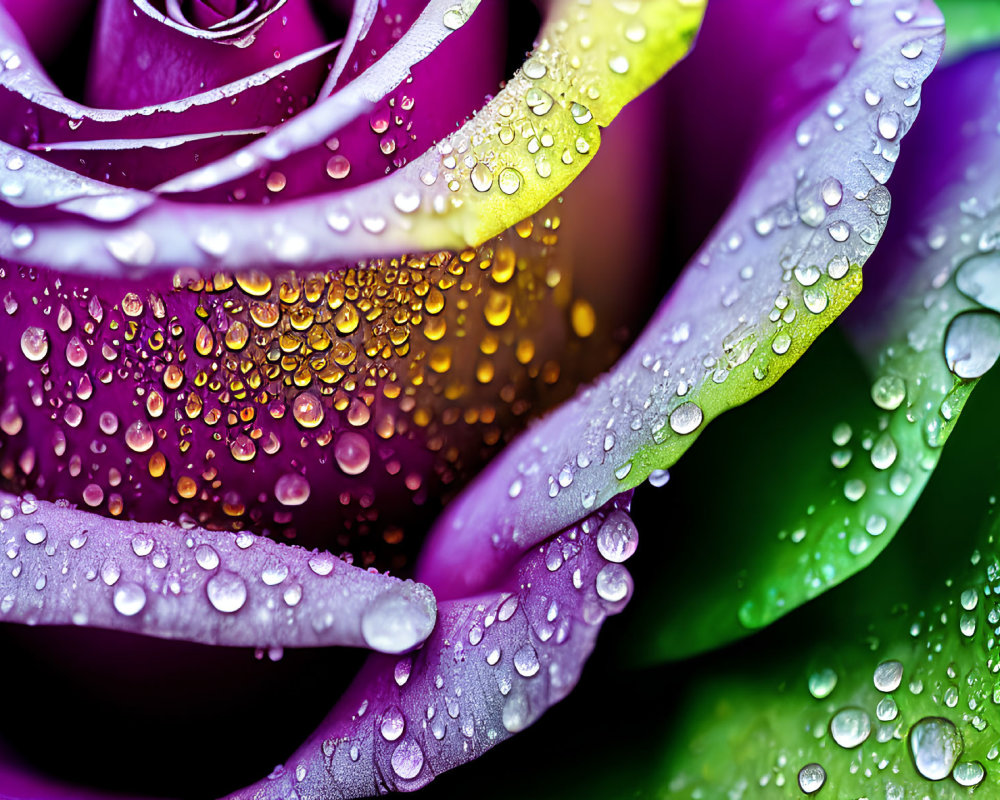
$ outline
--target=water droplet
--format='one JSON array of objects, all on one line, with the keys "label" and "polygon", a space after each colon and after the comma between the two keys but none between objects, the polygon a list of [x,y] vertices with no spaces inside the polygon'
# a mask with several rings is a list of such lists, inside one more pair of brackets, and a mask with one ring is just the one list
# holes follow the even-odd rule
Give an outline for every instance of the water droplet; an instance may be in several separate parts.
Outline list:
[{"label": "water droplet", "polygon": [[885,722],[894,720],[898,714],[898,708],[894,699],[890,696],[886,696],[881,699],[878,704],[876,710],[876,715],[879,720]]},{"label": "water droplet", "polygon": [[261,573],[261,579],[264,584],[270,586],[274,586],[283,582],[287,576],[289,572],[287,565],[277,561],[271,561],[266,564]]},{"label": "water droplet", "polygon": [[596,538],[596,543],[601,556],[609,561],[619,563],[626,561],[636,551],[638,534],[635,526],[630,517],[624,511],[616,510],[608,515],[598,532]]},{"label": "water droplet", "polygon": [[206,570],[212,570],[219,566],[220,560],[217,552],[209,544],[200,544],[195,551],[195,559],[197,564],[202,568]]},{"label": "water droplet", "polygon": [[222,613],[233,613],[242,608],[247,599],[247,588],[245,582],[238,574],[228,571],[220,571],[211,577],[206,585],[206,593],[212,606]]},{"label": "water droplet", "polygon": [[970,311],[959,315],[950,324],[946,334],[944,352],[949,369],[960,378],[968,379],[980,377],[992,367],[1000,356],[1000,317],[991,312]]},{"label": "water droplet", "polygon": [[942,780],[950,774],[962,752],[964,747],[961,735],[950,720],[938,717],[928,717],[917,722],[910,731],[909,744],[915,767],[920,774],[929,780]]},{"label": "water droplet", "polygon": [[274,494],[279,503],[285,506],[298,506],[303,504],[310,498],[310,485],[305,477],[297,473],[288,473],[278,478],[275,484]]},{"label": "water droplet", "polygon": [[43,360],[47,356],[49,345],[48,334],[41,328],[34,326],[29,326],[22,334],[20,341],[21,348],[23,355],[31,361],[36,362]]},{"label": "water droplet", "polygon": [[877,406],[888,411],[894,410],[901,405],[906,395],[906,387],[903,379],[894,375],[882,375],[874,383],[871,390],[871,398]]},{"label": "water droplet", "polygon": [[629,589],[628,571],[621,564],[609,563],[602,568],[598,573],[595,580],[596,591],[601,598],[609,602],[619,602],[627,596]]},{"label": "water droplet", "polygon": [[154,440],[154,434],[153,430],[149,424],[142,420],[137,420],[130,425],[126,431],[125,436],[125,441],[129,448],[136,452],[145,452],[151,448]]},{"label": "water droplet", "polygon": [[830,733],[835,742],[840,746],[846,749],[851,749],[859,746],[869,737],[871,730],[870,718],[864,710],[857,708],[845,708],[834,715],[830,723]]},{"label": "water droplet", "polygon": [[516,670],[522,677],[529,678],[534,676],[540,670],[540,664],[538,658],[537,653],[529,642],[519,649],[515,654],[513,658],[513,662]]},{"label": "water droplet", "polygon": [[421,642],[430,634],[436,619],[436,609],[432,595],[409,591],[401,584],[378,595],[363,613],[361,623],[362,636],[370,648],[387,653],[403,653]]},{"label": "water droplet", "polygon": [[424,763],[424,755],[418,743],[407,738],[395,748],[391,758],[391,764],[394,772],[402,779],[411,780],[417,777],[421,771]]},{"label": "water droplet", "polygon": [[37,545],[45,541],[47,534],[47,530],[45,526],[40,523],[34,523],[26,528],[24,535],[25,540],[30,544]]},{"label": "water droplet", "polygon": [[140,532],[133,535],[131,542],[131,546],[134,553],[140,557],[144,557],[150,554],[154,546],[154,539],[146,533]]},{"label": "water droplet", "polygon": [[873,678],[875,687],[881,692],[886,693],[894,692],[900,686],[903,673],[903,665],[900,661],[891,660],[882,662],[876,667]]},{"label": "water droplet", "polygon": [[502,192],[508,195],[516,193],[521,186],[522,178],[521,174],[515,169],[509,167],[504,169],[499,173],[498,180],[498,184]]},{"label": "water droplet", "polygon": [[672,430],[677,433],[683,435],[689,434],[696,430],[701,424],[703,420],[703,413],[700,407],[692,402],[686,402],[677,407],[670,413],[669,423]]},{"label": "water droplet", "polygon": [[404,717],[401,711],[398,707],[394,706],[385,711],[383,715],[380,727],[381,734],[386,741],[395,741],[401,737],[405,728],[405,722]]},{"label": "water droplet", "polygon": [[956,274],[956,286],[967,296],[983,305],[996,311],[1000,311],[1000,254],[992,252],[987,254],[971,258],[963,263],[959,268]]},{"label": "water droplet", "polygon": [[115,590],[113,597],[114,608],[122,615],[131,617],[141,612],[146,603],[146,595],[144,590],[139,584],[127,581],[119,585]]},{"label": "water droplet", "polygon": [[973,761],[971,762],[964,762],[956,765],[953,771],[953,779],[960,785],[964,787],[969,787],[976,786],[983,781],[985,774],[985,770],[982,764],[978,762]]},{"label": "water droplet", "polygon": [[362,435],[354,432],[347,432],[339,435],[334,448],[334,455],[338,465],[343,472],[348,475],[359,475],[369,467],[371,454],[369,441]]},{"label": "water droplet", "polygon": [[451,30],[457,30],[462,27],[469,18],[467,13],[462,5],[453,5],[444,11],[442,21],[445,27]]},{"label": "water droplet", "polygon": [[493,176],[491,171],[485,163],[480,162],[471,170],[471,181],[474,188],[480,192],[486,192],[493,186]]},{"label": "water droplet", "polygon": [[312,555],[308,561],[308,565],[313,572],[322,577],[328,576],[332,572],[335,565],[335,557],[327,551],[321,551]]},{"label": "water droplet", "polygon": [[801,768],[798,774],[798,783],[802,792],[806,794],[813,794],[819,791],[826,781],[826,772],[820,764],[816,763],[812,763]]},{"label": "water droplet", "polygon": [[824,668],[810,675],[808,682],[809,693],[816,699],[823,699],[830,695],[836,686],[838,681],[838,677],[835,671],[829,668]]}]

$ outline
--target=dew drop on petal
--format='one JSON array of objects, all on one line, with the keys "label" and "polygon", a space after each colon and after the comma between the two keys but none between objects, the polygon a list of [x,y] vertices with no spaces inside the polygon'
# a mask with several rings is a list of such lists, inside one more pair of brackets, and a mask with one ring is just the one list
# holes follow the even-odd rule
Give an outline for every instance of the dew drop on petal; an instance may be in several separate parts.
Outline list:
[{"label": "dew drop on petal", "polygon": [[402,779],[411,780],[417,777],[421,771],[424,763],[424,755],[418,743],[410,739],[406,739],[395,748],[391,758],[391,764],[394,772]]},{"label": "dew drop on petal", "polygon": [[670,415],[669,422],[671,429],[675,432],[682,435],[690,434],[700,426],[703,420],[703,413],[700,407],[692,402],[686,402],[675,408]]},{"label": "dew drop on petal", "polygon": [[113,597],[114,609],[124,616],[133,616],[141,612],[146,603],[146,595],[144,590],[139,584],[132,582],[122,582],[115,590]]},{"label": "dew drop on petal", "polygon": [[20,341],[22,353],[31,361],[36,362],[43,360],[48,353],[49,345],[49,341],[47,333],[43,329],[36,326],[30,326],[22,333]]},{"label": "dew drop on petal", "polygon": [[206,570],[212,570],[219,566],[220,560],[217,552],[209,544],[200,544],[195,551],[195,560],[200,567]]},{"label": "dew drop on petal", "polygon": [[851,749],[859,746],[869,738],[871,730],[871,724],[869,716],[864,710],[857,708],[845,708],[834,715],[830,723],[830,733],[835,742],[840,746],[846,749]]},{"label": "dew drop on petal", "polygon": [[880,692],[887,693],[893,692],[900,686],[903,673],[903,665],[900,661],[891,660],[882,662],[876,667],[873,678],[874,685]]},{"label": "dew drop on petal", "polygon": [[914,724],[909,733],[909,744],[915,767],[920,774],[929,780],[943,780],[951,773],[964,748],[962,737],[950,720],[938,717],[927,717]]},{"label": "dew drop on petal", "polygon": [[274,495],[278,502],[285,506],[298,506],[304,504],[310,497],[310,485],[305,477],[297,473],[287,473],[277,479],[274,489]]},{"label": "dew drop on petal", "polygon": [[610,513],[601,526],[596,537],[596,543],[601,556],[609,561],[620,563],[625,561],[636,551],[638,534],[635,526],[630,517],[619,509]]},{"label": "dew drop on petal", "polygon": [[960,378],[969,379],[980,377],[992,367],[1000,356],[1000,317],[991,312],[971,311],[959,315],[952,321],[947,330],[944,349],[946,361],[950,370]]},{"label": "dew drop on petal", "polygon": [[247,588],[245,582],[238,574],[228,571],[220,571],[211,577],[206,585],[206,594],[212,606],[220,612],[233,613],[242,608],[247,599]]},{"label": "dew drop on petal", "polygon": [[620,564],[608,563],[598,573],[595,580],[595,587],[598,594],[601,598],[609,602],[617,602],[622,600],[627,596],[629,589],[628,571]]},{"label": "dew drop on petal", "polygon": [[811,763],[801,768],[798,774],[798,783],[802,792],[806,794],[813,794],[819,791],[823,786],[826,780],[826,771],[819,763]]},{"label": "dew drop on petal", "polygon": [[369,648],[387,653],[402,653],[414,647],[428,636],[433,628],[436,618],[436,612],[432,598],[420,596],[407,596],[404,589],[400,587],[387,590],[376,597],[363,613],[361,623],[362,635]]}]

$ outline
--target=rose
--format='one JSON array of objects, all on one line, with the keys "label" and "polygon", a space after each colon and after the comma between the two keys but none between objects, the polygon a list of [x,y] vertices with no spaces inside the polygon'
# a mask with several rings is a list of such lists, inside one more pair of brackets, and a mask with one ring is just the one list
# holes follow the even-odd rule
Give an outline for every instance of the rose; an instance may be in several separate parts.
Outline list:
[{"label": "rose", "polygon": [[[424,570],[441,600],[480,589],[515,559],[517,552],[575,520],[574,499],[588,509],[643,476],[652,466],[669,464],[708,416],[772,382],[857,288],[855,265],[867,256],[888,210],[885,191],[879,187],[896,155],[894,145],[912,118],[913,91],[935,57],[934,19],[896,6],[843,13],[831,5],[807,22],[791,8],[785,30],[825,39],[827,60],[811,62],[817,83],[781,88],[780,76],[804,74],[792,46],[782,53],[789,63],[758,62],[776,99],[776,114],[765,122],[757,161],[736,202],[696,263],[704,265],[687,274],[648,332],[608,379],[542,424],[499,460],[446,516],[424,557]],[[303,783],[324,779],[325,758],[343,757],[344,719],[333,716],[321,737],[304,747],[294,773],[276,774],[266,788],[280,792],[282,783],[297,781],[301,765]],[[752,314],[742,315],[771,290],[776,255],[797,282],[774,318],[754,324]],[[382,756],[396,774],[423,764],[424,749],[415,750],[408,735]],[[503,716],[507,731],[533,715],[533,701],[516,692]],[[621,578],[597,561],[596,589],[607,601],[616,596]],[[439,630],[418,658],[414,677],[430,678],[427,667],[448,637]],[[393,742],[397,717],[390,707],[379,716],[382,738]],[[512,663],[523,678],[536,664],[521,648]],[[709,374],[694,368],[677,384],[676,370],[693,356]],[[799,183],[790,203],[780,200],[788,194],[779,176],[793,174]],[[530,559],[519,567],[533,576],[532,585],[544,586],[545,570],[531,573]],[[667,365],[676,371],[668,385],[666,373],[650,382],[643,370],[659,372]],[[598,464],[584,451],[590,446],[613,454]],[[546,560],[566,550],[558,538],[544,549]],[[850,153],[871,173],[859,175],[848,167]],[[499,533],[493,550],[475,531]],[[562,480],[570,449],[578,468]],[[822,253],[829,278],[812,274]],[[631,413],[638,428],[607,418]],[[769,343],[772,355],[754,355],[760,340]],[[737,273],[749,291],[733,297]],[[740,15],[730,8],[730,30],[739,30]],[[683,382],[683,398],[662,401]],[[753,607],[739,619],[754,622],[760,610]],[[367,691],[363,683],[359,694],[345,701],[342,712]],[[860,54],[837,46],[852,39]],[[445,607],[445,616],[463,606],[460,600]],[[750,225],[761,242],[743,237]],[[878,147],[873,155],[867,148],[873,134]],[[556,485],[554,503],[544,499]],[[850,106],[862,95],[867,106]],[[664,449],[651,453],[650,441]],[[823,82],[841,77],[832,88]],[[564,565],[553,572],[566,575]]]},{"label": "rose", "polygon": [[[359,4],[337,57],[303,2],[252,4],[111,2],[99,4],[86,93],[102,111],[69,100],[47,79],[14,21],[55,43],[60,31],[33,25],[41,7],[10,6],[5,22],[6,153],[7,311],[21,329],[7,339],[12,359],[3,412],[7,480],[36,494],[5,499],[11,571],[2,610],[7,621],[106,627],[201,642],[271,647],[343,643],[403,654],[431,633],[436,607],[427,588],[354,567],[329,555],[259,540],[246,527],[322,545],[318,521],[334,521],[337,548],[352,547],[366,565],[406,567],[407,549],[368,545],[365,536],[396,546],[406,532],[393,525],[414,514],[399,498],[427,505],[530,407],[533,388],[573,380],[573,347],[554,361],[564,325],[545,309],[567,310],[580,340],[613,323],[613,312],[595,322],[591,304],[573,300],[555,246],[559,222],[551,210],[521,221],[569,182],[597,149],[597,128],[681,53],[700,9],[598,7],[591,21],[555,4],[543,31],[549,43],[473,123],[417,159],[426,145],[448,133],[496,82],[474,70],[442,92],[433,75],[457,51],[432,46],[451,35],[465,54],[487,63],[497,56],[482,48],[489,11],[465,23],[475,4],[380,9]],[[529,630],[527,610],[501,591],[522,572],[538,569],[537,557],[492,578],[493,610],[482,597],[450,603],[436,629],[499,618],[503,625],[481,634],[483,647],[508,651],[498,668],[532,681],[466,710],[507,737],[570,689],[603,615],[624,606],[625,568],[601,560],[589,527],[583,552],[571,553],[588,588],[570,592],[548,635]],[[349,777],[302,764],[269,782],[347,781],[355,793],[371,792],[384,775],[410,788],[472,755],[458,726],[435,749],[405,725],[422,693],[441,689],[420,655],[409,685],[400,675],[410,657],[375,660],[358,681],[372,714],[323,742],[323,754],[358,766]],[[477,241],[499,234],[467,255],[439,252],[345,269],[350,259]],[[600,69],[568,65],[581,40],[607,21],[620,37],[600,43]],[[535,652],[532,635],[567,640],[553,655]],[[628,517],[617,511],[606,533],[631,537]],[[174,519],[182,526],[114,523],[113,518]],[[459,672],[453,680],[471,696],[482,678]],[[606,517],[622,500],[589,514],[588,527]],[[363,736],[374,724],[382,733],[375,751]],[[489,118],[506,120],[494,131],[475,131]],[[211,535],[196,524],[240,533]]]}]

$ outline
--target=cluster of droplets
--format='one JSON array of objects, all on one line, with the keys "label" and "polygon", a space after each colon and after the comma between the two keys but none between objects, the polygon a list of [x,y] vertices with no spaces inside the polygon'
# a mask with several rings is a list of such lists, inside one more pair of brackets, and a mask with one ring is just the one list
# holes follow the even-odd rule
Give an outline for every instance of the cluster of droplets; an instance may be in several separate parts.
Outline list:
[{"label": "cluster of droplets", "polygon": [[35,624],[71,624],[137,631],[151,635],[209,643],[267,648],[323,644],[363,645],[389,653],[403,652],[423,640],[434,626],[434,601],[424,588],[349,567],[326,551],[307,551],[278,544],[246,532],[212,534],[202,530],[101,520],[95,529],[71,509],[39,503],[30,495],[0,497],[0,534],[9,564],[0,573],[0,615],[4,620]]},{"label": "cluster of droplets", "polygon": [[436,773],[470,759],[533,723],[548,707],[566,695],[575,683],[603,619],[625,607],[632,585],[623,563],[636,550],[637,532],[627,513],[619,506],[597,512],[524,556],[518,568],[518,587],[442,606],[442,624],[422,650],[385,664],[387,675],[375,677],[366,692],[355,686],[355,703],[329,724],[329,731],[313,751],[274,771],[261,786],[267,797],[290,791],[362,796],[371,790],[372,764],[391,788],[412,789],[421,786]]},{"label": "cluster of droplets", "polygon": [[[170,291],[96,291],[32,270],[6,267],[4,309],[11,322],[23,324],[10,369],[25,376],[16,390],[9,388],[0,412],[0,428],[10,442],[0,469],[15,486],[55,486],[69,499],[112,515],[160,517],[164,494],[199,523],[231,528],[272,526],[293,531],[298,508],[332,501],[346,525],[362,532],[377,521],[376,485],[423,502],[431,479],[447,484],[468,473],[531,411],[543,392],[556,400],[572,383],[546,334],[573,332],[563,357],[583,362],[583,343],[597,327],[593,306],[571,294],[568,277],[557,258],[558,218],[540,213],[477,249],[380,260],[326,273],[219,273],[204,279],[179,272]],[[275,480],[270,486],[249,482],[240,473],[263,459]],[[334,467],[339,490],[316,497],[315,484]],[[382,538],[391,546],[403,536],[397,524],[385,524]]]}]

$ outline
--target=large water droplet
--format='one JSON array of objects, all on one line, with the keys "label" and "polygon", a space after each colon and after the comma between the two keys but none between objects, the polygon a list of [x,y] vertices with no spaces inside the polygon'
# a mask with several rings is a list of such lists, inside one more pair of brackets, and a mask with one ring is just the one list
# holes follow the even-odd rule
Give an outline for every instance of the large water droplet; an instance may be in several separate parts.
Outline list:
[{"label": "large water droplet", "polygon": [[402,584],[386,591],[376,597],[363,614],[361,622],[362,636],[370,648],[382,652],[395,654],[405,652],[420,643],[430,634],[436,619],[436,609],[432,594],[414,590],[413,586],[408,590]]},{"label": "large water droplet", "polygon": [[806,794],[813,794],[819,791],[826,781],[826,771],[819,763],[812,763],[801,768],[798,775],[798,781],[801,791]]},{"label": "large water droplet", "polygon": [[958,289],[972,299],[989,308],[1000,312],[1000,253],[993,252],[984,255],[973,257],[962,264],[956,275],[956,282]]},{"label": "large water droplet", "polygon": [[881,692],[887,693],[894,692],[900,685],[903,673],[903,664],[898,661],[892,660],[882,662],[876,667],[873,678],[875,687]]},{"label": "large water droplet", "polygon": [[700,407],[692,402],[686,402],[677,407],[670,415],[669,422],[671,429],[675,432],[682,435],[691,433],[699,427],[703,420],[703,413]]},{"label": "large water droplet", "polygon": [[540,665],[537,653],[531,644],[527,643],[516,652],[513,658],[515,668],[520,675],[527,678],[532,677],[539,671]]},{"label": "large water droplet", "polygon": [[947,330],[945,342],[945,357],[949,368],[957,377],[969,379],[980,377],[990,369],[1000,356],[1000,317],[991,312],[970,311],[959,315],[952,321]]},{"label": "large water droplet", "polygon": [[616,510],[608,515],[597,534],[596,543],[601,556],[609,561],[619,563],[626,561],[635,551],[637,547],[637,530],[630,517],[622,511]]},{"label": "large water droplet", "polygon": [[35,362],[43,360],[47,356],[49,344],[48,336],[44,329],[34,326],[29,326],[22,334],[20,341],[22,353],[31,361]]},{"label": "large water droplet", "polygon": [[830,733],[835,742],[840,746],[846,749],[858,747],[869,737],[871,730],[870,718],[864,710],[857,708],[845,708],[834,715],[830,723]]},{"label": "large water droplet", "polygon": [[394,706],[385,711],[383,715],[380,727],[381,734],[386,741],[396,741],[403,734],[405,727],[405,720],[401,711],[398,707]]},{"label": "large water droplet", "polygon": [[596,591],[601,598],[609,602],[618,602],[622,600],[628,595],[629,587],[628,571],[620,564],[610,563],[602,568],[596,577],[595,582]]},{"label": "large water droplet", "polygon": [[144,607],[146,603],[146,595],[144,590],[139,584],[132,582],[124,582],[115,589],[113,597],[113,604],[115,609],[124,616],[133,616],[139,613]]},{"label": "large water droplet", "polygon": [[222,613],[233,613],[242,608],[247,599],[247,588],[245,582],[238,574],[228,571],[221,571],[212,576],[206,584],[206,593],[212,606]]},{"label": "large water droplet", "polygon": [[400,743],[395,749],[391,758],[391,764],[394,772],[402,779],[411,780],[418,776],[424,764],[424,755],[419,745],[415,741],[408,739]]},{"label": "large water droplet", "polygon": [[942,780],[950,774],[962,752],[964,745],[960,734],[950,720],[938,717],[929,717],[921,720],[912,727],[909,736],[909,744],[915,767],[920,774],[929,780]]}]

